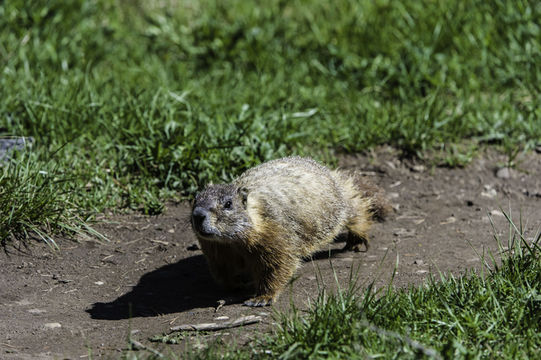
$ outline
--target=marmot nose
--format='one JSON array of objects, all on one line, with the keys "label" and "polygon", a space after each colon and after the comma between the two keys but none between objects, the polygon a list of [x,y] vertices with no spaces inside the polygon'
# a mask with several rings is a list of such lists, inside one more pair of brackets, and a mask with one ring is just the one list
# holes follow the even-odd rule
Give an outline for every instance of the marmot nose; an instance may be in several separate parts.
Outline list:
[{"label": "marmot nose", "polygon": [[201,229],[202,225],[206,218],[208,214],[207,210],[201,207],[197,207],[193,210],[192,215],[192,220],[194,225],[197,229]]}]

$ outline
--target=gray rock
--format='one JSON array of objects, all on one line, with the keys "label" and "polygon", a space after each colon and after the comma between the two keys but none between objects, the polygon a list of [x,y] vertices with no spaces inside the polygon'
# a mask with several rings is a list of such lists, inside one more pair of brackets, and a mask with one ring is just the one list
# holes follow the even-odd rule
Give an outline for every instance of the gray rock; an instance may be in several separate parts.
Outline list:
[{"label": "gray rock", "polygon": [[20,151],[31,147],[34,141],[33,137],[7,137],[5,138],[0,138],[0,162],[8,160],[14,151]]},{"label": "gray rock", "polygon": [[506,167],[504,167],[499,169],[498,169],[496,173],[496,177],[502,179],[509,179],[511,176],[510,169]]}]

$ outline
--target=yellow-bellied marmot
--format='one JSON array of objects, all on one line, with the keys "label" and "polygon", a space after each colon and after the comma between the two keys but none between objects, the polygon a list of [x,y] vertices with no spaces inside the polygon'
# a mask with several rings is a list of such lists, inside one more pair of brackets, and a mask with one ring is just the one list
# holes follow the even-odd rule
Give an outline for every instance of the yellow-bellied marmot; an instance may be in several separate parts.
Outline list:
[{"label": "yellow-bellied marmot", "polygon": [[345,247],[358,251],[363,244],[368,248],[368,231],[374,217],[383,218],[389,209],[389,205],[378,188],[364,183],[354,176],[338,170],[332,171],[312,159],[297,157],[288,157],[261,164],[245,172],[231,184],[210,185],[196,196],[192,211],[192,225],[208,263],[212,274],[218,282],[229,288],[256,288],[256,297],[245,302],[249,306],[264,306],[273,303],[293,275],[303,258],[309,256],[331,242],[344,228],[349,231]]}]

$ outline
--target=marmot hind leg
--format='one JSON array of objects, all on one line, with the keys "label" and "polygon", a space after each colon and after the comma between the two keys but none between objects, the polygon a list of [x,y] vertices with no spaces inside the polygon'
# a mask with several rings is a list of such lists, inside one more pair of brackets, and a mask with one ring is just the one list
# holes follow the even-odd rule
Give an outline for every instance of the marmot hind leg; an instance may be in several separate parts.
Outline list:
[{"label": "marmot hind leg", "polygon": [[369,247],[368,236],[368,231],[371,225],[371,221],[367,218],[365,213],[355,216],[346,226],[349,232],[347,236],[346,243],[344,250],[352,250],[356,252],[367,251]]}]

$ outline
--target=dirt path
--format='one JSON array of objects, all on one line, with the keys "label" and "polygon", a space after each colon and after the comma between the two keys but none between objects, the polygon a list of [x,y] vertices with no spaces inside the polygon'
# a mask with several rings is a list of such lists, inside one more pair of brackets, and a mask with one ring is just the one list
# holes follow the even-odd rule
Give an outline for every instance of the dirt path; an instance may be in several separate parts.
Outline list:
[{"label": "dirt path", "polygon": [[[271,308],[248,308],[240,305],[240,298],[217,289],[210,277],[202,254],[188,224],[189,204],[169,205],[163,216],[147,217],[134,215],[109,218],[110,223],[101,225],[97,228],[111,240],[107,243],[61,241],[62,250],[52,253],[42,243],[20,251],[10,247],[0,254],[0,307],[0,359],[82,359],[92,357],[117,358],[127,346],[128,335],[145,344],[149,344],[148,337],[166,332],[172,326],[188,323],[212,322],[218,315],[234,319],[242,315],[261,314],[264,320],[261,324],[230,331],[241,344],[249,341],[257,331],[272,328]],[[335,282],[330,262],[341,282],[345,284],[351,268],[359,267],[362,281],[370,281],[381,273],[376,283],[381,287],[387,283],[398,257],[398,268],[394,282],[398,287],[421,283],[431,271],[462,273],[467,269],[480,267],[481,262],[471,246],[479,252],[498,249],[487,213],[491,214],[499,234],[505,239],[510,228],[499,208],[510,210],[517,221],[521,210],[527,234],[533,237],[541,223],[541,154],[533,153],[523,156],[517,170],[496,172],[506,158],[489,151],[465,169],[430,168],[399,160],[392,150],[383,149],[370,156],[350,156],[341,159],[341,167],[361,170],[376,183],[384,187],[397,210],[385,223],[377,224],[372,233],[372,247],[367,253],[334,252],[330,260],[326,254],[304,264],[289,291],[283,295],[276,307],[287,308],[291,299],[300,307],[317,294],[318,280],[316,274],[319,268],[323,278],[319,281],[332,288]],[[221,298],[230,301],[215,313],[215,307]],[[336,242],[331,249],[339,249],[344,245]]]}]

